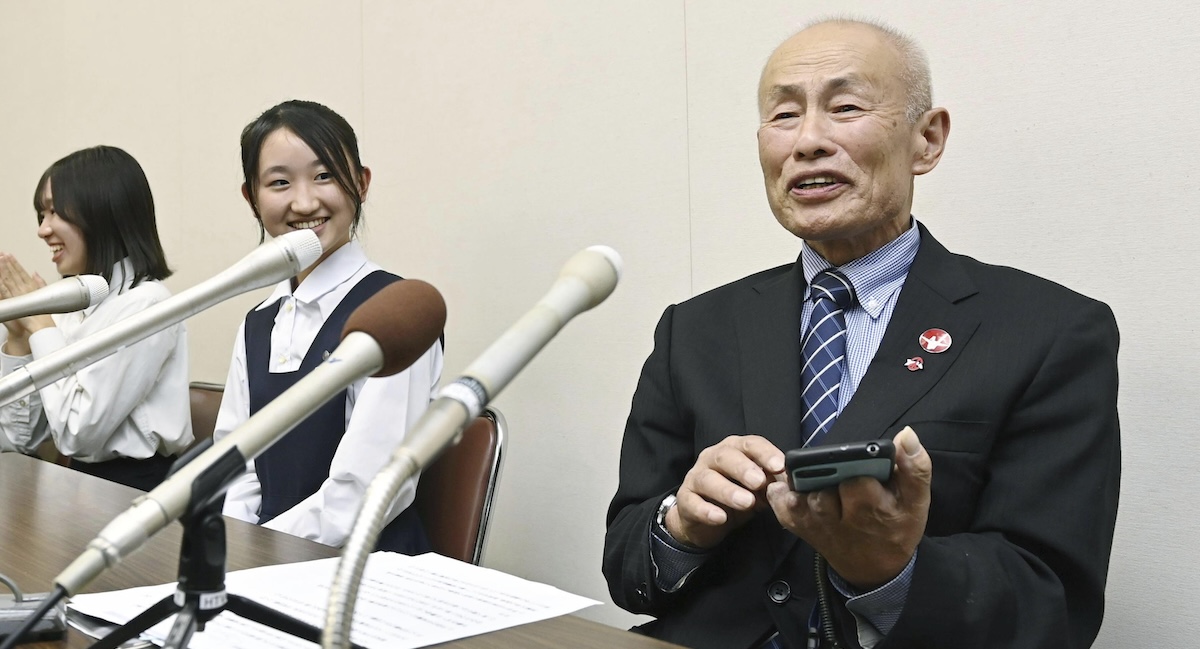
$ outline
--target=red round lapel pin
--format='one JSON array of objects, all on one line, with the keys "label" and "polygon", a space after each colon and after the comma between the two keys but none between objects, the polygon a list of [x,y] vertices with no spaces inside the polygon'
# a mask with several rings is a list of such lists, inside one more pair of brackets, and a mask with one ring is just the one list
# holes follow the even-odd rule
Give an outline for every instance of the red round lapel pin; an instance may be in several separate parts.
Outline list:
[{"label": "red round lapel pin", "polygon": [[923,369],[923,358],[919,356],[907,359],[905,363],[905,367],[910,371],[914,372]]},{"label": "red round lapel pin", "polygon": [[948,350],[952,343],[952,339],[949,333],[942,329],[936,328],[930,328],[921,334],[919,338],[920,345],[925,351],[935,354],[942,353]]}]

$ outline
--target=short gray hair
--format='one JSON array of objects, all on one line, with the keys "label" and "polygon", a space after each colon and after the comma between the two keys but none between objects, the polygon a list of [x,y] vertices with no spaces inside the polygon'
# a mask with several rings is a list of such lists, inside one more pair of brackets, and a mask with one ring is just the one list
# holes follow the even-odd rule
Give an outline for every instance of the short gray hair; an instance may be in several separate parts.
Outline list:
[{"label": "short gray hair", "polygon": [[924,113],[932,108],[932,87],[930,67],[927,56],[924,51],[916,41],[906,34],[878,20],[863,18],[838,16],[818,19],[805,25],[800,31],[819,25],[831,23],[866,26],[875,30],[884,36],[900,55],[901,69],[901,80],[906,90],[906,117],[910,123],[915,123]]}]

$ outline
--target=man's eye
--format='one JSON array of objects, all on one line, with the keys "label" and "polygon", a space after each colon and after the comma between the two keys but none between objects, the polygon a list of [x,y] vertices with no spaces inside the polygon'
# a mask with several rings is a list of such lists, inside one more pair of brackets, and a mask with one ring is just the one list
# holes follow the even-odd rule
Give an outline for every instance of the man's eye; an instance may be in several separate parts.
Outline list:
[{"label": "man's eye", "polygon": [[858,106],[854,105],[846,104],[848,105],[840,105],[835,107],[833,112],[838,113],[852,112],[861,110]]},{"label": "man's eye", "polygon": [[798,117],[798,113],[794,112],[780,112],[773,117],[773,121],[777,121],[785,119],[790,119]]}]

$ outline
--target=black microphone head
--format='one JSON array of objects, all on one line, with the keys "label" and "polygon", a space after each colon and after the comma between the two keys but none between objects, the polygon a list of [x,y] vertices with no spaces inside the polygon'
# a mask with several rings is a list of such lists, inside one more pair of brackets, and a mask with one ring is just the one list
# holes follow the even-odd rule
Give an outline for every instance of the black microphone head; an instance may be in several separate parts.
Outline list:
[{"label": "black microphone head", "polygon": [[421,280],[405,279],[386,286],[352,312],[342,332],[343,338],[352,332],[360,331],[371,336],[382,348],[384,356],[383,368],[372,376],[379,377],[395,374],[406,369],[419,359],[442,335],[447,315],[444,299],[433,286]]}]

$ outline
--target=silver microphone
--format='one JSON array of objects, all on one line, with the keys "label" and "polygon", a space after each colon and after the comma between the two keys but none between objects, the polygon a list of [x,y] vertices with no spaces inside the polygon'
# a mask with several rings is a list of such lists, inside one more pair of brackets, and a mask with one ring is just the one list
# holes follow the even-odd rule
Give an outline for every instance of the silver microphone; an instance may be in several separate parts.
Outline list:
[{"label": "silver microphone", "polygon": [[25,294],[0,301],[0,322],[5,322],[33,315],[57,314],[78,311],[97,304],[109,294],[108,282],[102,277],[97,275],[79,275],[66,278]]},{"label": "silver microphone", "polygon": [[75,373],[97,361],[231,297],[293,277],[316,261],[322,253],[320,241],[315,233],[307,230],[298,230],[273,239],[259,246],[232,267],[197,285],[50,354],[26,364],[0,380],[0,405],[4,405]]},{"label": "silver microphone", "polygon": [[213,497],[224,492],[229,480],[245,471],[246,463],[258,456],[326,402],[355,381],[368,376],[384,376],[400,372],[414,363],[441,337],[446,317],[445,303],[434,287],[418,280],[403,280],[389,284],[357,308],[347,321],[342,341],[326,360],[235,429],[174,472],[164,482],[134,502],[133,506],[115,518],[89,543],[87,549],[54,580],[72,596],[103,571],[143,545],[145,541],[185,513],[195,490],[202,497]]},{"label": "silver microphone", "polygon": [[373,550],[388,510],[400,488],[443,450],[458,439],[462,431],[535,355],[575,316],[599,304],[613,292],[620,278],[622,262],[618,252],[606,246],[592,246],[572,256],[564,266],[558,278],[543,298],[468,366],[461,377],[441,390],[438,397],[405,435],[404,441],[369,485],[337,569],[331,589],[322,644],[325,649],[347,649],[350,645],[350,627],[358,590],[368,553]]}]

